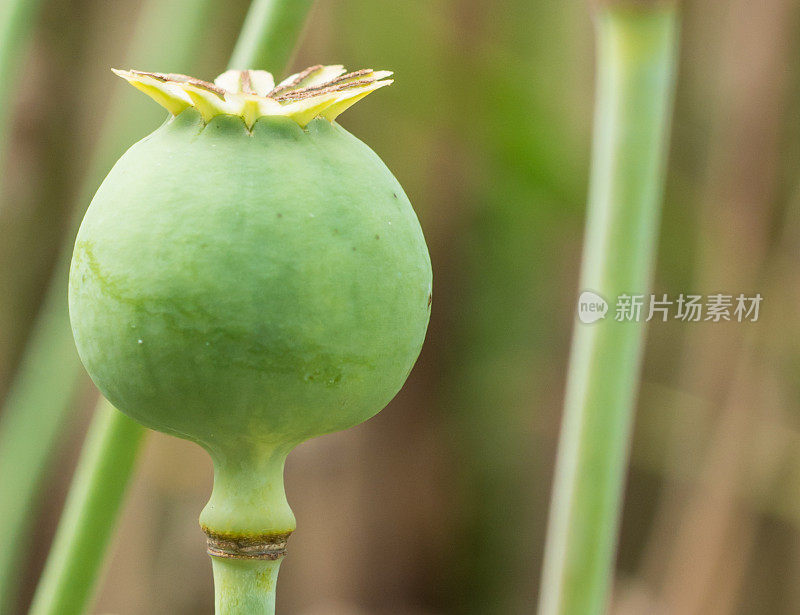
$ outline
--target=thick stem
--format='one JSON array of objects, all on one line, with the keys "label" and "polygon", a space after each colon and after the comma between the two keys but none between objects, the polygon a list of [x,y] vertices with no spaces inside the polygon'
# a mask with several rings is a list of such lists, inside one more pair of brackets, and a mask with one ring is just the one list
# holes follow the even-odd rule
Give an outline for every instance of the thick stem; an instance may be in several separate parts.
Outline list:
[{"label": "thick stem", "polygon": [[289,63],[310,9],[314,0],[253,0],[228,66],[232,70],[262,69],[275,71],[284,69]]},{"label": "thick stem", "polygon": [[213,491],[210,500],[200,515],[200,523],[207,534],[233,539],[256,540],[262,537],[268,542],[273,537],[284,537],[295,529],[295,519],[286,499],[283,477],[284,465],[287,452],[253,451],[246,448],[238,450],[233,454],[212,453],[215,471]]},{"label": "thick stem", "polygon": [[215,592],[215,615],[275,615],[275,594],[278,572],[282,560],[247,560],[212,557]]},{"label": "thick stem", "polygon": [[79,615],[85,612],[95,580],[122,504],[144,433],[142,427],[101,399],[96,411],[73,481],[57,533],[30,611],[30,615]]},{"label": "thick stem", "polygon": [[643,322],[616,322],[613,305],[620,294],[645,294],[649,291],[656,245],[668,130],[673,92],[677,34],[677,10],[666,3],[642,3],[635,7],[600,6],[597,14],[598,56],[598,85],[591,184],[580,288],[595,291],[611,303],[609,317],[592,324],[577,324],[573,340],[564,413],[546,549],[539,615],[591,615],[605,612],[612,577],[625,472],[644,337]]},{"label": "thick stem", "polygon": [[240,615],[274,613],[277,576],[280,563],[285,553],[287,539],[295,528],[295,519],[286,499],[283,483],[283,472],[286,452],[262,451],[251,451],[248,444],[234,451],[233,456],[213,453],[215,472],[212,496],[200,516],[200,523],[208,538],[208,549],[213,565],[217,614]]}]

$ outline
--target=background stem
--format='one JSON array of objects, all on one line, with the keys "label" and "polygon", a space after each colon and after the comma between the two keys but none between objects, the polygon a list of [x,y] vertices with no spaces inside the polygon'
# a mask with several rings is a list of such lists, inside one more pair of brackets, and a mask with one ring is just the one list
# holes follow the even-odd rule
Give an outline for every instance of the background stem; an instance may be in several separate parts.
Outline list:
[{"label": "background stem", "polygon": [[23,55],[22,50],[28,38],[41,4],[41,0],[4,0],[0,5],[0,84],[4,84],[0,91],[0,170],[4,169],[9,143],[11,112],[13,97],[17,89],[14,85],[18,76]]},{"label": "background stem", "polygon": [[619,295],[649,293],[657,237],[668,129],[673,92],[677,34],[677,10],[671,3],[643,3],[628,8],[603,4],[598,10],[596,21],[598,41],[598,75],[593,160],[580,290],[593,290],[611,304],[606,319],[593,324],[578,324],[574,333],[545,560],[539,615],[591,615],[605,612],[611,583],[634,406],[644,338],[644,322],[616,322],[614,305]]},{"label": "background stem", "polygon": [[[42,480],[53,451],[56,447],[66,414],[78,384],[78,363],[73,343],[69,344],[70,328],[66,306],[41,316],[35,326],[19,371],[5,404],[5,409],[0,421],[0,516],[8,528],[4,548],[0,550],[0,614],[12,613],[17,592],[16,580],[20,572],[20,549],[29,533]],[[46,304],[55,304],[55,298],[51,296],[56,290],[65,291],[65,284],[56,284],[49,292],[45,300]],[[64,397],[53,400],[53,391]],[[64,294],[59,293],[61,302],[65,302]]]},{"label": "background stem", "polygon": [[[310,9],[314,0],[254,0],[251,4],[247,16],[228,65],[228,69],[241,70],[256,68],[271,71],[281,71],[288,66]],[[280,74],[275,74],[276,82],[283,78]]]},{"label": "background stem", "polygon": [[80,461],[75,473],[56,536],[30,611],[30,615],[78,615],[84,613],[118,515],[130,479],[144,431],[140,425],[115,409],[106,400],[101,400],[89,430]]},{"label": "background stem", "polygon": [[[34,599],[31,615],[67,615],[83,613],[92,594],[122,502],[126,489],[135,466],[134,462],[145,429],[113,408],[106,400],[101,400],[71,488],[55,541]],[[274,0],[267,3],[257,1],[252,4],[242,30],[243,40],[237,41],[238,59],[248,67],[275,66],[290,56],[304,22],[305,10],[301,16],[298,12],[300,4],[310,9],[311,2],[298,2],[294,0]],[[259,562],[259,566],[224,566],[224,585],[217,589],[217,603],[227,604],[239,594],[255,595],[261,591],[262,608],[269,603],[274,611],[275,585],[279,563],[271,562],[267,566]],[[66,292],[61,283],[57,283],[58,297],[65,304]],[[258,37],[275,36],[277,42],[267,45]],[[68,325],[52,318],[53,323],[69,332]],[[65,308],[53,309],[53,315],[66,316]],[[33,424],[20,412],[15,414],[28,426]],[[246,612],[259,613],[267,612],[262,609]],[[276,28],[291,28],[277,33]],[[266,23],[253,23],[263,18]],[[172,20],[166,19],[162,23],[171,24]],[[230,589],[231,595],[224,599]]]}]

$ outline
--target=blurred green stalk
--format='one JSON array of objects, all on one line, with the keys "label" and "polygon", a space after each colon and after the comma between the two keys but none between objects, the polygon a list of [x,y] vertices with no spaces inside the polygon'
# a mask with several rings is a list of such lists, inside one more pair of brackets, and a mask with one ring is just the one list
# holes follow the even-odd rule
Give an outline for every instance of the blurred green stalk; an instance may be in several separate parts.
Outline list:
[{"label": "blurred green stalk", "polygon": [[54,542],[29,615],[60,614],[67,615],[85,613],[100,566],[103,560],[135,462],[144,431],[140,425],[118,411],[103,399],[97,408],[76,470]]},{"label": "blurred green stalk", "polygon": [[539,615],[594,615],[606,612],[612,579],[629,446],[644,340],[644,322],[615,321],[614,305],[619,294],[644,295],[649,292],[656,249],[674,83],[677,39],[677,8],[672,1],[643,0],[639,2],[600,1],[596,14],[597,46],[597,90],[593,158],[580,289],[598,292],[610,305],[608,317],[592,324],[577,323],[573,340],[546,549]]},{"label": "blurred green stalk", "polygon": [[[67,311],[67,277],[74,233],[71,232],[57,263],[52,280],[18,370],[0,415],[0,513],[6,537],[0,553],[0,615],[14,612],[23,545],[27,544],[36,504],[46,470],[60,439],[82,372],[72,338]],[[131,65],[146,66],[167,62],[177,70],[190,65],[194,56],[203,46],[203,32],[211,0],[179,0],[167,3],[152,0],[145,7],[133,41],[130,56]],[[115,159],[162,114],[132,95],[110,101],[109,108],[115,110],[101,137],[80,195],[85,204]],[[165,54],[161,45],[152,45],[154,41],[169,41],[169,52]],[[78,207],[76,215],[82,215],[84,207]]]},{"label": "blurred green stalk", "polygon": [[37,14],[42,4],[41,0],[3,0],[0,4],[0,84],[4,84],[0,91],[0,170],[4,169],[8,148],[11,117],[11,108],[14,95],[17,91],[16,84],[23,56],[22,49],[29,36]]},{"label": "blurred green stalk", "polygon": [[[84,612],[92,595],[135,463],[144,428],[113,408],[106,400],[101,399],[91,426],[48,560],[34,599],[30,615],[79,615]],[[250,7],[230,66],[283,68],[294,48],[313,0],[255,0]],[[242,615],[248,613],[241,604],[252,594],[259,599],[262,586],[234,573],[228,583],[217,585],[217,604],[235,603],[240,605],[236,612]],[[275,562],[258,562],[235,568],[235,572],[276,566]],[[273,582],[272,608],[274,609],[274,586]],[[66,292],[60,300],[66,303]],[[261,604],[260,600],[252,599],[254,603]],[[264,613],[263,609],[252,613]]]},{"label": "blurred green stalk", "polygon": [[[258,68],[270,71],[279,71],[287,68],[302,32],[305,22],[314,0],[253,0],[228,65],[229,70],[242,70]],[[275,73],[276,83],[282,79],[283,75]]]}]

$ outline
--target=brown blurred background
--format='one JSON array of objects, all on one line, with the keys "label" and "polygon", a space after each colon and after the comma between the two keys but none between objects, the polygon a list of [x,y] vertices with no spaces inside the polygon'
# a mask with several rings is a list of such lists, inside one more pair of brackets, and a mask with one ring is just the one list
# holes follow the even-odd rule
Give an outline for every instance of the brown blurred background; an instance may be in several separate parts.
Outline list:
[{"label": "brown blurred background", "polygon": [[[379,153],[404,186],[421,219],[434,264],[434,305],[427,343],[406,387],[384,412],[360,427],[307,442],[290,455],[285,485],[299,524],[280,574],[278,612],[301,615],[511,615],[534,612],[575,298],[582,235],[593,96],[593,35],[588,2],[576,0],[407,0],[377,3],[364,0],[321,0],[313,13],[293,68],[320,62],[393,69],[397,82],[344,115],[340,122]],[[800,6],[791,0],[730,0],[713,3],[685,2],[679,81],[655,293],[762,293],[761,317],[757,323],[655,323],[650,326],[623,523],[612,612],[616,615],[800,614],[800,318],[800,54]],[[109,66],[125,66],[128,45],[146,3],[136,1],[46,0],[15,100],[16,119],[7,170],[8,205],[0,209],[0,396],[9,387],[74,210],[82,207],[81,184],[103,125],[126,122],[114,104],[153,106],[152,130],[162,119],[154,104],[110,74]],[[150,433],[118,531],[94,613],[124,615],[213,613],[211,574],[197,517],[211,490],[211,463],[204,452],[193,444]],[[96,394],[86,381],[48,479],[23,582],[29,600],[52,537]],[[193,64],[197,76],[211,80],[224,66],[248,3],[232,0],[214,5],[204,20],[202,42]],[[169,47],[170,39],[154,37],[151,45]],[[169,73],[173,66],[133,66]]]}]

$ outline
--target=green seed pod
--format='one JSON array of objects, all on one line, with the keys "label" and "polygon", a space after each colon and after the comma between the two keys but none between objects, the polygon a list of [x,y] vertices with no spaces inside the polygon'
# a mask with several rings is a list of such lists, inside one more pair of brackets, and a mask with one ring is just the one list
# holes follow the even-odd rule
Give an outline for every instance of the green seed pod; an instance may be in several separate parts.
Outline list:
[{"label": "green seed pod", "polygon": [[[400,389],[418,356],[428,323],[431,298],[431,265],[419,223],[402,188],[375,153],[333,121],[337,114],[368,93],[388,83],[388,73],[315,66],[275,86],[268,72],[231,70],[212,84],[179,75],[117,71],[174,114],[161,128],[131,147],[109,173],[90,205],[77,236],[70,275],[69,311],[79,355],[95,384],[116,407],[148,427],[198,442],[211,454],[215,467],[214,492],[200,519],[208,537],[218,585],[250,568],[246,560],[278,561],[296,524],[283,491],[283,463],[290,449],[306,439],[361,423],[382,409]],[[251,571],[257,586],[265,573],[273,585],[278,563],[265,572],[257,566]]]}]

